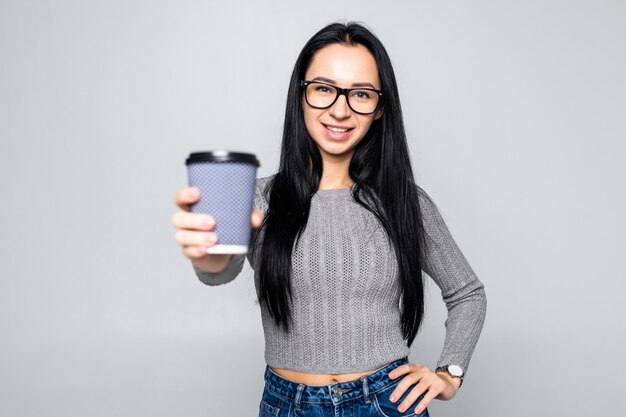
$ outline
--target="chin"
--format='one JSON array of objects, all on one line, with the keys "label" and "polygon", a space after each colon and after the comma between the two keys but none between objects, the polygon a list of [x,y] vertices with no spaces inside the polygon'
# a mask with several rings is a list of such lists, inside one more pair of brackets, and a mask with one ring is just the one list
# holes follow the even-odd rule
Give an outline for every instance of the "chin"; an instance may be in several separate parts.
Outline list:
[{"label": "chin", "polygon": [[318,149],[322,152],[334,156],[341,156],[354,151],[356,144],[342,144],[342,146],[319,146],[318,144]]}]

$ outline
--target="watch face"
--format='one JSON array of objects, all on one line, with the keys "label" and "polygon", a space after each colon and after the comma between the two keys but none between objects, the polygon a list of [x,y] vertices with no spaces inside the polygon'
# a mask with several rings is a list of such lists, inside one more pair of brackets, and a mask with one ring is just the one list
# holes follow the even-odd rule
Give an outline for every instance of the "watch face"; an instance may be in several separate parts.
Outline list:
[{"label": "watch face", "polygon": [[459,377],[463,375],[463,371],[462,368],[456,365],[451,365],[447,368],[449,373],[453,375]]}]

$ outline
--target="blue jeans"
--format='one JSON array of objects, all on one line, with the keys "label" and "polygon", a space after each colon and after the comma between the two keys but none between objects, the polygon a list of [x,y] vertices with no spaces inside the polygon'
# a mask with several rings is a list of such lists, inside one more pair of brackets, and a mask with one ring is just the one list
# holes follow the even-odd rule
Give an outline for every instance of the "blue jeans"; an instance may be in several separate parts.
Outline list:
[{"label": "blue jeans", "polygon": [[365,376],[346,382],[337,382],[327,385],[310,385],[299,383],[283,378],[266,365],[265,374],[265,386],[259,408],[259,417],[373,417],[407,417],[411,416],[430,417],[428,409],[423,410],[421,414],[415,414],[414,410],[425,395],[422,393],[416,400],[404,413],[400,413],[397,408],[408,395],[414,386],[410,387],[394,404],[388,399],[395,388],[406,375],[391,380],[387,375],[391,370],[403,364],[408,363],[408,357],[403,357],[384,366]]}]

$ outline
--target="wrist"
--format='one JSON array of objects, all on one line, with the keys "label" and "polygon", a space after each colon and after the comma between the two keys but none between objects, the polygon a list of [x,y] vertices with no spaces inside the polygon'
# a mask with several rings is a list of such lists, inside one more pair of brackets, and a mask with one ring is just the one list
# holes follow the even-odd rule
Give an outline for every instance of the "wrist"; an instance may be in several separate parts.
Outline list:
[{"label": "wrist", "polygon": [[435,373],[437,375],[442,379],[447,382],[447,388],[436,397],[436,399],[441,400],[450,400],[455,397],[459,389],[459,381],[456,381],[460,378],[454,378],[444,371],[440,371]]},{"label": "wrist", "polygon": [[232,254],[208,254],[200,259],[193,259],[192,264],[202,271],[209,273],[220,273],[224,271],[228,265],[232,257]]},{"label": "wrist", "polygon": [[460,384],[460,378],[454,378],[444,371],[439,371],[435,373],[449,382],[458,389],[458,388]]},{"label": "wrist", "polygon": [[457,391],[463,383],[464,373],[463,369],[457,365],[446,365],[435,368],[436,373],[445,377],[447,381],[449,381],[455,388]]}]

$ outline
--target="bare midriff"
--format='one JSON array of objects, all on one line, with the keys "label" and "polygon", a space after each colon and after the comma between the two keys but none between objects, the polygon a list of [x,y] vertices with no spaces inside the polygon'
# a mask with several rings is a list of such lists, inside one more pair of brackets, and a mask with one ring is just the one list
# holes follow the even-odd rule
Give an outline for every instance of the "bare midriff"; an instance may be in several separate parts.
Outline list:
[{"label": "bare midriff", "polygon": [[286,379],[299,383],[310,385],[326,385],[338,382],[344,382],[354,380],[374,372],[374,370],[370,371],[356,373],[334,374],[321,374],[300,372],[293,370],[270,367],[274,372]]}]

